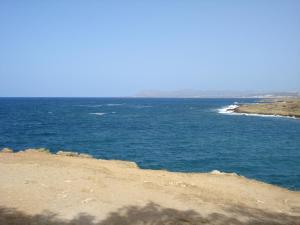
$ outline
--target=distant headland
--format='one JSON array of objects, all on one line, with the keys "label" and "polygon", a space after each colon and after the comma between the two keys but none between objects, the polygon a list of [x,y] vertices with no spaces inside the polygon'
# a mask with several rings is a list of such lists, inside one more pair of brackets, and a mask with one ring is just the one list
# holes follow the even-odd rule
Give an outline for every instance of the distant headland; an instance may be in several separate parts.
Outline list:
[{"label": "distant headland", "polygon": [[146,90],[138,92],[134,97],[155,98],[300,98],[300,91],[281,91],[276,92],[258,91],[225,91],[211,90],[207,91],[203,90],[182,89],[182,90],[167,91],[155,90]]}]

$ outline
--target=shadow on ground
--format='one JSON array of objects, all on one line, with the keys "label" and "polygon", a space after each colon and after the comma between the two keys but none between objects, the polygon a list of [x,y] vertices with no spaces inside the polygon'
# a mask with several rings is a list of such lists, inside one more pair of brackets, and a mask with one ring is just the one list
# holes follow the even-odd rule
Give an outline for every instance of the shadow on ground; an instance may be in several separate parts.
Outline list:
[{"label": "shadow on ground", "polygon": [[192,210],[182,211],[170,208],[164,208],[154,203],[150,203],[143,207],[133,206],[127,206],[109,214],[106,219],[100,221],[96,221],[94,216],[83,213],[79,213],[74,219],[67,221],[59,219],[58,215],[51,212],[44,212],[43,214],[33,215],[28,215],[15,209],[11,208],[0,207],[0,224],[3,225],[200,225],[204,224],[213,225],[219,225],[223,224],[230,225],[246,224],[248,225],[252,224],[275,225],[279,224],[284,225],[300,225],[300,216],[293,216],[281,213],[270,213],[258,209],[238,207],[232,207],[227,210],[230,215],[239,215],[239,218],[244,217],[248,218],[247,222],[243,222],[233,216],[228,216],[224,214],[214,213],[204,217],[200,214]]}]

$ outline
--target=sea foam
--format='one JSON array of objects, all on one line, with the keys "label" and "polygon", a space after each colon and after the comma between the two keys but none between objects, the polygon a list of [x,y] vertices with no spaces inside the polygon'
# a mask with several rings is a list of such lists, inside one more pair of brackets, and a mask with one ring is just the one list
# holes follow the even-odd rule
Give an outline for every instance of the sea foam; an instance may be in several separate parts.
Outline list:
[{"label": "sea foam", "polygon": [[218,112],[224,114],[230,114],[235,113],[234,110],[235,109],[239,106],[234,104],[232,105],[231,105],[218,109]]},{"label": "sea foam", "polygon": [[240,115],[249,116],[264,117],[269,117],[282,118],[286,118],[297,119],[296,117],[292,116],[275,115],[263,114],[247,113],[238,113],[234,112],[231,114]]}]

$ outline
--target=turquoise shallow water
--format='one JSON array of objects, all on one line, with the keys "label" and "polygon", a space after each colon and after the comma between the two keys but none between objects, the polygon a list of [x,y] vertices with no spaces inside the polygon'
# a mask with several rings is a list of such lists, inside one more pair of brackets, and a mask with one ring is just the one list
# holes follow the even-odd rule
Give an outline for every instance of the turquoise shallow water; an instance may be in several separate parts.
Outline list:
[{"label": "turquoise shallow water", "polygon": [[232,115],[220,114],[218,109],[236,102],[255,102],[255,99],[145,99],[123,98],[0,98],[0,147],[10,147],[16,150],[20,150],[30,147],[46,147],[55,152],[62,149],[88,153],[98,158],[127,160],[134,161],[142,168],[165,169],[172,171],[201,172],[207,172],[215,169],[227,172],[235,172],[241,175],[300,191],[300,119]]}]

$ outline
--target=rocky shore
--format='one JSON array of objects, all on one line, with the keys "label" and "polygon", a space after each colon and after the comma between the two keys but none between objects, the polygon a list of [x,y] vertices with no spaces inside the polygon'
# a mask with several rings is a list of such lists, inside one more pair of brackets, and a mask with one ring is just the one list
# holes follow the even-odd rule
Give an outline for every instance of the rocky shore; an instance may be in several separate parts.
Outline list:
[{"label": "rocky shore", "polygon": [[300,193],[253,180],[234,174],[223,173],[215,170],[211,173],[176,173],[159,170],[142,170],[135,163],[115,160],[99,160],[85,154],[61,151],[56,154],[52,154],[45,149],[30,149],[16,153],[9,149],[4,149],[0,154],[0,225],[38,224],[57,225],[105,225],[111,224],[126,225],[167,224],[171,225],[230,224],[291,224],[295,225],[300,224]]},{"label": "rocky shore", "polygon": [[278,100],[274,100],[267,102],[261,102],[254,104],[245,104],[239,105],[235,108],[232,111],[236,113],[259,114],[264,115],[285,116],[290,117],[300,118],[300,100],[298,99],[276,99]]}]

